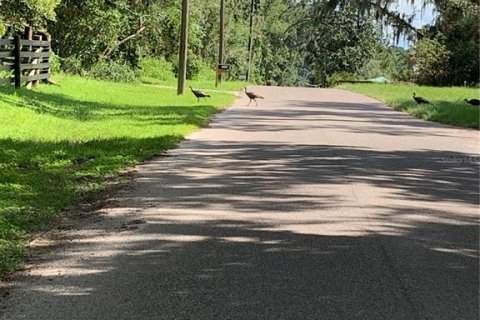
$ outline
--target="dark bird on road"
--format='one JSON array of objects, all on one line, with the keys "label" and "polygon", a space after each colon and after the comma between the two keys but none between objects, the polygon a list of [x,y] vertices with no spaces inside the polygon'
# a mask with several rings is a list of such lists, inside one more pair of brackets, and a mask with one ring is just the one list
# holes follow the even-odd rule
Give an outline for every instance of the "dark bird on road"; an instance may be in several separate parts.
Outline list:
[{"label": "dark bird on road", "polygon": [[203,91],[194,89],[190,86],[190,88],[192,92],[195,96],[196,97],[198,102],[200,101],[200,98],[204,98],[206,100],[207,97],[212,97],[208,94],[207,94],[204,92]]},{"label": "dark bird on road", "polygon": [[418,96],[417,97],[415,93],[413,93],[413,99],[419,104],[430,104],[430,102],[422,97]]},{"label": "dark bird on road", "polygon": [[473,106],[478,106],[480,105],[480,101],[479,99],[475,99],[467,100],[469,99],[464,99],[464,101]]},{"label": "dark bird on road", "polygon": [[257,101],[255,100],[258,99],[263,99],[265,98],[261,96],[252,92],[247,91],[247,89],[245,86],[245,92],[247,96],[248,96],[250,100],[248,106],[253,101],[251,100],[255,101],[256,105],[258,105]]}]

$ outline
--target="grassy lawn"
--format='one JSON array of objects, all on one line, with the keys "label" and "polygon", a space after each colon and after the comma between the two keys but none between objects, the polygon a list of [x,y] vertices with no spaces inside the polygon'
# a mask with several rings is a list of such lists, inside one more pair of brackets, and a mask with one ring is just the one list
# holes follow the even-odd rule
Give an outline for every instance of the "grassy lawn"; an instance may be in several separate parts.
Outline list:
[{"label": "grassy lawn", "polygon": [[[26,249],[25,243],[31,233],[48,228],[62,213],[67,206],[90,194],[97,192],[105,187],[105,181],[115,178],[122,168],[147,159],[164,150],[173,147],[189,133],[207,124],[214,113],[233,102],[235,97],[230,93],[211,92],[213,98],[200,102],[189,92],[183,96],[176,96],[176,90],[157,88],[141,85],[121,84],[88,80],[78,77],[56,76],[55,80],[62,86],[42,85],[36,90],[21,90],[17,92],[11,87],[0,87],[0,274],[5,274],[19,267]],[[229,85],[229,89],[240,89],[243,85]]]},{"label": "grassy lawn", "polygon": [[[479,128],[479,122],[480,110],[478,106],[472,106],[463,101],[465,99],[480,98],[480,89],[457,87],[429,87],[409,85],[381,84],[343,84],[337,87],[360,93],[374,98],[387,104],[397,110],[404,111],[418,118],[422,119],[451,125],[474,128]],[[422,97],[430,101],[432,105],[419,105],[413,100],[412,96],[413,92]]]}]

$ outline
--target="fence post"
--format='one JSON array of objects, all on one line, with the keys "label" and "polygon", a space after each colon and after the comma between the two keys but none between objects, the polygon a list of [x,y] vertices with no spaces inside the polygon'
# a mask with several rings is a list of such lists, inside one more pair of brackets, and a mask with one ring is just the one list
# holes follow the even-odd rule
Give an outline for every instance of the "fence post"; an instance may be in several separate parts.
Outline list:
[{"label": "fence post", "polygon": [[[39,80],[33,80],[33,81],[27,83],[27,89],[30,89],[33,85],[33,87],[37,87],[39,83]],[[38,75],[40,74],[40,70],[38,69],[32,69],[28,74],[28,76]],[[39,64],[40,62],[40,58],[34,58],[29,61],[32,64]],[[32,52],[39,53],[42,51],[42,47],[40,46],[35,49],[30,51]],[[42,37],[40,36],[32,36],[33,40],[41,41]]]},{"label": "fence post", "polygon": [[25,26],[24,31],[24,39],[31,40],[33,39],[33,27],[31,26]]},{"label": "fence post", "polygon": [[47,73],[48,71],[49,78],[44,80],[47,82],[49,82],[51,74],[52,54],[52,46],[51,42],[52,38],[50,34],[48,33],[44,33],[42,38],[44,39],[42,40],[48,41],[50,45],[49,48],[49,52],[50,54],[47,60],[48,60],[47,62],[49,63],[50,67],[49,66]]},{"label": "fence post", "polygon": [[16,89],[20,88],[21,84],[21,44],[20,39],[22,38],[18,35],[15,35],[14,40],[14,81],[15,87]]},{"label": "fence post", "polygon": [[[24,31],[24,39],[29,40],[33,40],[33,27],[31,26],[25,26]],[[30,70],[32,71],[22,72],[27,76],[33,75],[35,74],[35,70]],[[33,58],[24,58],[24,63],[29,64],[33,62]],[[34,81],[29,81],[25,84],[27,89],[31,89],[33,82]],[[25,51],[32,52],[32,46],[30,45],[24,47]]]}]

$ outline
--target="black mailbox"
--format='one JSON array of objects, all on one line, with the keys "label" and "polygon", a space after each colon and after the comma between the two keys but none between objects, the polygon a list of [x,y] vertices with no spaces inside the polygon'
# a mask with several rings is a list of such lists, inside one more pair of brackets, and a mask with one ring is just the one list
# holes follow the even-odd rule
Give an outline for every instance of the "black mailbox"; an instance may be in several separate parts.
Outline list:
[{"label": "black mailbox", "polygon": [[229,64],[218,64],[217,67],[217,71],[220,72],[229,72],[231,69],[231,65]]}]

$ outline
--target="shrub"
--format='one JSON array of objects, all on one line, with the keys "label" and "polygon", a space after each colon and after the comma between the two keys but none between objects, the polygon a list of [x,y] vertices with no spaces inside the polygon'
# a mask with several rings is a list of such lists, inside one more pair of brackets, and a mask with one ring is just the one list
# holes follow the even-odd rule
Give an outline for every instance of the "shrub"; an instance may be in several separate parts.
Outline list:
[{"label": "shrub", "polygon": [[13,76],[13,71],[0,71],[0,79],[3,79],[8,78]]},{"label": "shrub", "polygon": [[0,37],[1,37],[6,33],[7,29],[7,28],[4,23],[0,22]]},{"label": "shrub", "polygon": [[206,81],[210,81],[208,80],[214,81],[215,79],[215,69],[213,68],[207,63],[203,61],[199,60],[198,62],[197,60],[197,74],[192,78],[195,80]]},{"label": "shrub", "polygon": [[376,51],[372,52],[372,57],[357,73],[359,77],[367,79],[374,78],[381,76],[385,76],[390,79],[396,81],[405,81],[409,80],[409,76],[408,55],[407,51],[402,48],[380,46]]},{"label": "shrub", "polygon": [[51,54],[51,68],[50,68],[52,73],[56,73],[60,72],[61,68],[61,64],[62,64],[61,58],[52,51]]},{"label": "shrub", "polygon": [[70,57],[64,58],[61,58],[61,70],[67,73],[79,75],[86,75],[86,72],[84,68],[80,59],[74,56]]},{"label": "shrub", "polygon": [[418,41],[412,51],[411,55],[414,62],[414,80],[417,84],[426,85],[444,85],[448,82],[449,72],[449,60],[451,54],[446,47],[436,39],[423,39]]},{"label": "shrub", "polygon": [[164,81],[173,80],[175,77],[173,71],[173,67],[171,63],[167,61],[163,58],[157,58],[145,57],[140,60],[139,65],[140,68],[139,73],[140,78],[152,78],[158,80]]},{"label": "shrub", "polygon": [[101,61],[97,63],[90,69],[89,74],[92,77],[97,79],[104,80],[119,82],[136,82],[136,73],[128,64],[115,61]]},{"label": "shrub", "polygon": [[[201,58],[195,55],[190,53],[188,57],[187,62],[186,78],[189,80],[210,80],[215,79],[215,72],[210,70],[213,68],[208,67],[208,64],[201,60]],[[178,64],[177,60],[174,64],[174,69],[175,77],[178,77],[179,67],[178,69]]]},{"label": "shrub", "polygon": [[353,81],[358,80],[357,76],[354,74],[348,72],[342,71],[340,72],[336,72],[330,77],[329,82],[330,85],[333,86],[337,84],[341,81]]}]

